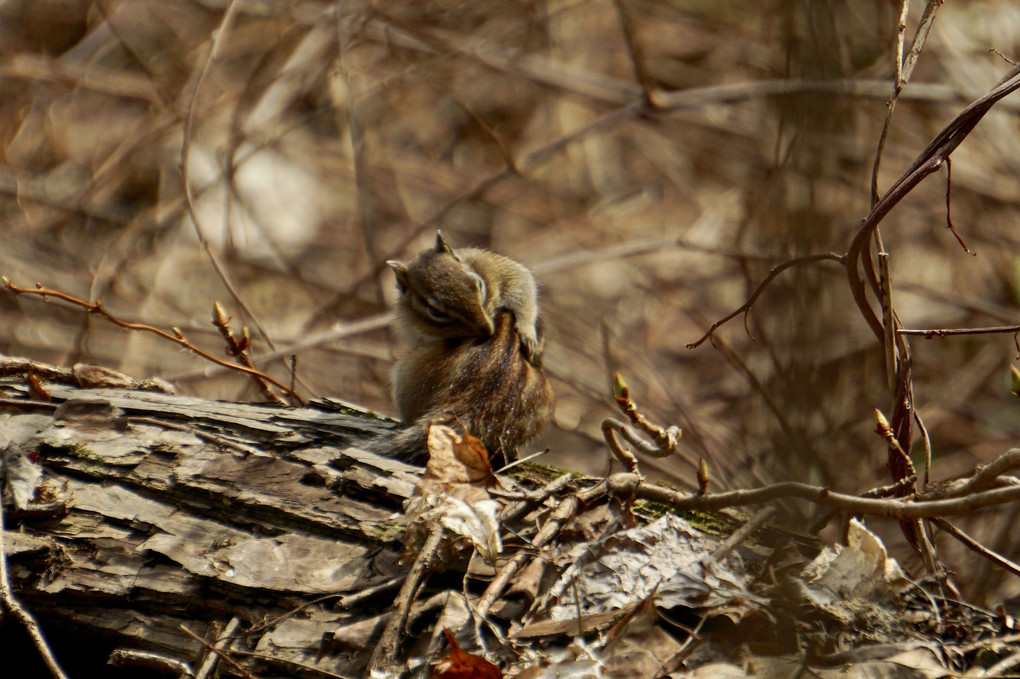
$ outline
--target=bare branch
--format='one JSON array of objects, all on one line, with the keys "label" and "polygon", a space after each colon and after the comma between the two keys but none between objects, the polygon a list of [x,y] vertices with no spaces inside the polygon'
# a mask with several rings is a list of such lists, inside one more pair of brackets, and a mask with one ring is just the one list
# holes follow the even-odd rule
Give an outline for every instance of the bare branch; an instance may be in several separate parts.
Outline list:
[{"label": "bare branch", "polygon": [[969,535],[948,521],[942,518],[934,518],[933,523],[973,551],[998,566],[1012,573],[1016,576],[1020,576],[1020,565],[1010,560],[1004,556],[986,547]]},{"label": "bare branch", "polygon": [[999,334],[1020,332],[1020,324],[1016,325],[996,326],[981,328],[954,328],[932,329],[906,329],[902,328],[897,330],[898,335],[912,335],[921,336],[926,339],[939,338],[951,336],[968,335]]},{"label": "bare branch", "polygon": [[91,314],[99,315],[119,327],[130,330],[152,333],[222,367],[247,374],[252,377],[269,382],[282,390],[298,403],[303,404],[303,399],[285,385],[266,374],[253,368],[225,361],[201,349],[186,339],[178,329],[171,333],[147,324],[123,321],[106,310],[100,301],[90,302],[60,291],[45,288],[39,285],[35,288],[24,288],[15,285],[3,276],[0,280],[1,287],[17,294],[38,295],[44,298],[55,298],[84,308]]},{"label": "bare branch", "polygon": [[754,304],[771,282],[787,269],[797,266],[809,264],[819,261],[829,260],[845,265],[844,256],[833,253],[823,253],[801,257],[786,261],[772,268],[764,280],[757,286],[748,299],[743,305],[718,321],[712,324],[708,331],[697,341],[686,344],[687,348],[692,349],[697,347],[714,334],[717,329],[740,314],[748,315]]},{"label": "bare branch", "polygon": [[1020,485],[986,491],[955,499],[921,501],[868,499],[834,492],[825,488],[797,482],[783,482],[752,490],[739,490],[716,494],[686,495],[656,486],[642,484],[637,491],[639,497],[668,504],[673,510],[704,509],[713,510],[795,498],[838,509],[850,514],[881,517],[907,521],[917,519],[969,514],[978,509],[1020,501]]},{"label": "bare branch", "polygon": [[[857,306],[879,340],[883,340],[883,328],[871,308],[858,268],[864,260],[864,254],[874,231],[887,214],[926,177],[936,171],[971,132],[989,110],[1000,100],[1020,88],[1020,66],[1009,71],[993,89],[967,106],[923,150],[873,208],[852,241],[844,256],[849,285]],[[872,292],[878,292],[872,282]]]},{"label": "bare branch", "polygon": [[947,229],[950,230],[964,251],[975,257],[977,253],[969,249],[965,242],[957,231],[952,221],[951,214],[951,158],[946,158],[946,165],[947,174],[946,181],[946,190],[945,194],[946,200],[946,215]]}]

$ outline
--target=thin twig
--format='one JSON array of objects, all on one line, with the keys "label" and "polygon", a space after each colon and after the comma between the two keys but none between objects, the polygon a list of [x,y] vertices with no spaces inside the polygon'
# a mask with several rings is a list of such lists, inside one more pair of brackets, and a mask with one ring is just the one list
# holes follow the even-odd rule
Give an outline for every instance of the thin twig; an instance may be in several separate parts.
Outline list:
[{"label": "thin twig", "polygon": [[894,89],[893,94],[886,103],[886,112],[873,163],[871,181],[871,206],[873,207],[879,201],[878,184],[878,176],[881,160],[896,104],[905,82],[903,76],[904,39],[910,0],[903,0],[897,30],[897,38],[894,57],[895,71]]},{"label": "thin twig", "polygon": [[[377,13],[380,18],[371,18],[364,26],[363,35],[367,39],[410,50],[434,54],[466,56],[494,70],[524,78],[545,86],[594,101],[614,105],[631,103],[641,95],[639,87],[629,80],[604,76],[593,76],[590,71],[581,71],[554,59],[524,55],[501,48],[492,41],[463,39],[451,33],[424,31]],[[779,97],[803,94],[820,94],[889,99],[889,80],[780,78],[772,80],[757,80],[669,91],[656,90],[651,93],[651,111],[664,114],[686,109],[771,97]],[[937,84],[917,84],[906,87],[900,98],[905,100],[943,102],[966,101],[968,94],[953,86]]]},{"label": "thin twig", "polygon": [[652,254],[660,254],[669,249],[675,249],[721,256],[742,260],[760,261],[772,263],[782,261],[784,257],[728,247],[723,247],[694,243],[682,237],[627,241],[611,245],[604,248],[576,252],[570,251],[552,258],[533,263],[530,267],[536,274],[546,274],[590,265],[605,261],[615,261],[629,257],[636,257]]},{"label": "thin twig", "polygon": [[845,257],[834,253],[823,253],[796,258],[786,261],[772,268],[764,280],[757,286],[743,305],[710,326],[709,330],[699,339],[685,346],[689,349],[696,348],[714,334],[717,329],[740,314],[744,314],[746,327],[746,318],[757,300],[774,279],[786,270],[795,266],[807,265],[820,261],[834,261],[845,266]]},{"label": "thin twig", "polygon": [[966,335],[999,334],[1020,332],[1020,324],[1016,325],[998,326],[979,328],[953,328],[931,329],[898,329],[897,333],[901,335],[912,335],[921,336],[926,339],[939,338],[951,336]]},{"label": "thin twig", "polygon": [[746,540],[775,514],[777,510],[774,506],[761,510],[754,515],[742,526],[733,533],[709,555],[701,559],[701,563],[705,565],[721,561],[727,557],[734,549]]},{"label": "thin twig", "polygon": [[909,53],[905,55],[902,69],[901,82],[904,86],[909,81],[915,66],[932,27],[937,11],[945,0],[928,0],[913,39]]},{"label": "thin twig", "polygon": [[914,419],[920,432],[925,454],[924,461],[924,471],[920,487],[917,489],[921,492],[925,492],[928,488],[930,481],[930,475],[932,463],[932,450],[931,441],[926,427],[918,411],[915,409],[913,412]]},{"label": "thin twig", "polygon": [[909,476],[916,477],[916,473],[907,451],[903,447],[881,410],[875,409],[875,413],[877,424],[875,431],[887,442],[890,460],[890,467],[900,470],[894,477],[893,481],[899,481]]},{"label": "thin twig", "polygon": [[228,654],[202,637],[196,634],[183,624],[179,624],[179,628],[194,640],[198,642],[211,653],[217,656],[233,668],[237,673],[242,675],[246,679],[257,679],[254,675],[241,666]]},{"label": "thin twig", "polygon": [[137,649],[119,648],[111,652],[107,662],[114,667],[122,667],[129,666],[155,670],[165,674],[175,675],[179,679],[184,679],[195,676],[191,665],[185,661],[152,651],[145,651]]},{"label": "thin twig", "polygon": [[701,616],[697,624],[694,628],[690,630],[688,636],[681,645],[679,649],[668,659],[663,664],[662,671],[667,674],[674,672],[682,667],[685,661],[700,643],[702,639],[699,633],[710,615],[707,613]]},{"label": "thin twig", "polygon": [[[346,87],[348,105],[346,109],[346,121],[352,152],[352,165],[358,214],[357,226],[360,230],[368,261],[375,262],[385,261],[385,257],[381,256],[376,245],[375,236],[378,232],[379,201],[370,181],[369,162],[366,153],[366,142],[360,112],[362,106],[361,93],[352,81],[351,52],[366,20],[366,2],[339,2],[336,13],[336,24],[338,55],[338,75]],[[375,277],[373,286],[377,304],[381,307],[385,306],[385,298],[379,277]]]},{"label": "thin twig", "polygon": [[[790,422],[789,418],[775,396],[756,374],[744,359],[720,335],[713,335],[711,341],[713,348],[717,349],[737,371],[744,375],[753,391],[759,394],[779,424],[788,440],[796,440],[796,429]],[[801,444],[807,445],[808,441],[800,441]]]},{"label": "thin twig", "polygon": [[[616,436],[617,432],[621,432],[627,428],[625,424],[614,418],[605,418],[601,425],[601,430],[605,441],[612,455],[622,463],[632,473],[638,473],[638,464],[637,460],[629,450],[622,446]],[[647,445],[651,446],[645,442],[638,442]]]},{"label": "thin twig", "polygon": [[941,518],[934,518],[933,523],[967,547],[984,558],[1020,577],[1020,565],[1010,560],[1004,556],[986,547],[969,535],[945,519]]},{"label": "thin twig", "polygon": [[233,617],[229,622],[212,646],[213,652],[208,653],[195,675],[195,679],[208,679],[217,666],[220,656],[232,641],[234,636],[240,628],[242,620],[238,617]]},{"label": "thin twig", "polygon": [[[1008,514],[998,516],[999,521],[993,535],[989,536],[986,542],[991,545],[1008,546],[1015,544],[1015,537],[1016,527],[1020,521],[1020,503],[1013,506]],[[973,586],[972,596],[981,600],[993,600],[997,596],[990,596],[991,593],[999,591],[994,583],[994,579],[989,577],[992,567],[992,562],[983,559],[976,569],[968,571],[969,579]]]},{"label": "thin twig", "polygon": [[991,677],[999,677],[1016,676],[1014,675],[1006,675],[1006,672],[1016,667],[1020,666],[1020,651],[1009,655],[986,669],[986,676]]},{"label": "thin twig", "polygon": [[[240,340],[235,336],[230,326],[230,318],[225,312],[219,302],[214,302],[214,308],[212,322],[223,338],[227,345],[227,354],[233,357],[238,364],[256,371],[255,365],[249,357],[248,350],[251,345],[247,327],[243,326]],[[252,381],[259,390],[265,400],[284,404],[284,400],[270,388],[266,382],[260,378],[252,376]],[[289,389],[290,393],[294,393],[293,375]]]},{"label": "thin twig", "polygon": [[997,486],[1001,481],[1010,479],[1013,477],[1003,477],[1006,473],[1020,468],[1020,448],[1014,448],[1001,455],[991,462],[985,465],[979,465],[972,476],[951,486],[941,497],[960,497]]},{"label": "thin twig", "polygon": [[501,512],[499,518],[502,523],[508,523],[516,520],[524,515],[532,508],[539,505],[564,489],[572,480],[570,474],[563,474],[544,486],[528,493],[524,499],[506,507]]},{"label": "thin twig", "polygon": [[951,214],[951,158],[947,158],[945,163],[947,172],[945,197],[946,207],[946,216],[947,228],[954,236],[964,251],[973,256],[978,254],[970,249],[956,229],[952,221]]},{"label": "thin twig", "polygon": [[401,578],[391,578],[377,585],[346,595],[339,596],[333,609],[349,609],[363,602],[387,591],[397,589],[404,580]]},{"label": "thin twig", "polygon": [[930,0],[926,6],[914,35],[909,52],[904,53],[904,40],[910,0],[903,0],[897,31],[897,40],[895,50],[895,78],[893,95],[887,102],[887,110],[873,164],[871,186],[872,198],[871,202],[872,208],[879,200],[878,187],[878,174],[881,160],[896,105],[911,77],[913,71],[933,24],[936,12],[944,0]]},{"label": "thin twig", "polygon": [[961,498],[916,501],[895,499],[885,500],[872,499],[838,493],[822,487],[796,482],[783,482],[751,490],[740,490],[714,494],[696,495],[687,495],[653,485],[641,484],[637,490],[638,497],[668,504],[675,510],[700,509],[716,510],[729,507],[743,506],[793,498],[805,500],[819,505],[833,507],[847,513],[904,520],[969,514],[978,509],[1020,501],[1020,485],[979,492]]},{"label": "thin twig", "polygon": [[628,417],[634,428],[652,440],[654,446],[649,445],[641,439],[627,427],[619,427],[619,432],[643,453],[656,458],[666,457],[675,453],[682,435],[681,429],[675,425],[665,428],[652,424],[637,408],[631,397],[629,388],[617,371],[614,375],[613,397],[622,413]]},{"label": "thin twig", "polygon": [[16,294],[38,295],[45,298],[52,297],[85,308],[89,313],[98,315],[117,326],[125,329],[151,333],[176,344],[206,360],[228,369],[244,373],[267,381],[281,389],[302,406],[304,402],[299,395],[291,391],[287,386],[258,370],[226,361],[212,355],[189,342],[179,331],[171,333],[147,324],[123,321],[106,310],[101,301],[91,302],[76,297],[67,293],[38,286],[34,288],[25,288],[16,286],[5,277],[0,277],[2,287]]},{"label": "thin twig", "polygon": [[881,250],[877,255],[879,267],[879,280],[881,288],[881,305],[884,336],[885,365],[887,382],[887,387],[891,393],[895,393],[896,379],[898,374],[897,347],[895,331],[896,324],[892,298],[892,284],[889,263],[889,254]]},{"label": "thin twig", "polygon": [[858,267],[863,265],[873,292],[877,293],[877,281],[870,266],[870,259],[866,260],[864,256],[874,231],[889,212],[927,176],[937,171],[945,161],[967,137],[988,111],[1000,100],[1020,88],[1020,66],[1008,72],[994,88],[962,110],[928,145],[907,168],[900,177],[875,205],[855,236],[843,257],[851,292],[861,313],[879,340],[883,339],[883,328],[871,308]]},{"label": "thin twig", "polygon": [[47,643],[37,622],[30,612],[23,608],[15,598],[9,577],[4,541],[3,484],[0,482],[0,612],[6,610],[24,627],[54,679],[67,679]]},{"label": "thin twig", "polygon": [[654,80],[650,75],[645,65],[644,53],[637,38],[637,30],[623,0],[612,0],[620,20],[620,26],[624,37],[635,78],[642,87],[642,98],[647,105],[652,105],[651,93],[655,90]]},{"label": "thin twig", "polygon": [[[282,358],[325,345],[335,344],[337,340],[364,334],[387,327],[393,321],[393,313],[383,312],[349,322],[336,322],[329,330],[312,334],[302,334],[302,339],[288,343],[275,350],[254,354],[251,360],[255,363],[264,365]],[[173,382],[199,378],[204,379],[222,372],[220,367],[172,374],[165,377]]]},{"label": "thin twig", "polygon": [[[730,83],[667,92],[657,91],[653,95],[654,112],[662,114],[717,104],[723,104],[756,99],[808,94],[834,95],[857,98],[889,99],[889,80],[867,80],[845,79],[821,80],[790,78],[781,79]],[[907,87],[900,98],[905,100],[943,102],[952,101],[967,101],[966,97],[951,86],[932,84],[921,84]],[[1012,103],[1007,106],[1013,110],[1018,104]]]},{"label": "thin twig", "polygon": [[191,184],[189,160],[199,94],[229,32],[241,3],[237,0],[230,0],[217,29],[211,47],[200,71],[189,101],[185,118],[181,151],[181,168],[187,212],[191,220],[197,237],[220,279],[232,297],[252,321],[262,337],[271,348],[275,348],[273,341],[227,272],[225,267],[213,250],[200,225],[195,204],[195,199]]}]

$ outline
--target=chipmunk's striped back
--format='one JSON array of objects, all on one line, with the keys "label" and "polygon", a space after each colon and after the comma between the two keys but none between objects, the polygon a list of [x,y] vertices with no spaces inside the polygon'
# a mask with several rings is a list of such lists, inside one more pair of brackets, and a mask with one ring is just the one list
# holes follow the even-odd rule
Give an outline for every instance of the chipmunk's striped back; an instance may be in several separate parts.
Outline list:
[{"label": "chipmunk's striped back", "polygon": [[424,443],[428,422],[435,422],[459,426],[480,439],[492,456],[512,457],[518,446],[533,438],[553,415],[553,393],[541,366],[529,362],[523,356],[512,313],[504,311],[497,315],[494,335],[484,339],[449,340],[431,343],[414,349],[399,363],[394,376],[397,403],[404,423],[411,423],[412,430],[405,434],[404,456],[414,459],[425,454]]}]

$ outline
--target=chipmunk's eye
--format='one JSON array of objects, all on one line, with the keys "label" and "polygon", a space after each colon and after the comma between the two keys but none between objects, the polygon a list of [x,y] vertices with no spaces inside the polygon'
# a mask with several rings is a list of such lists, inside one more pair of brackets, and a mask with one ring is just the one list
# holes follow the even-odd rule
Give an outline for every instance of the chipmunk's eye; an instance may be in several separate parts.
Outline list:
[{"label": "chipmunk's eye", "polygon": [[425,299],[422,299],[422,305],[426,314],[427,314],[430,319],[438,323],[447,323],[451,321],[451,317],[446,313]]},{"label": "chipmunk's eye", "polygon": [[484,300],[486,296],[487,292],[487,288],[485,280],[480,276],[476,274],[471,274],[475,282],[476,288],[479,294],[480,299]]}]

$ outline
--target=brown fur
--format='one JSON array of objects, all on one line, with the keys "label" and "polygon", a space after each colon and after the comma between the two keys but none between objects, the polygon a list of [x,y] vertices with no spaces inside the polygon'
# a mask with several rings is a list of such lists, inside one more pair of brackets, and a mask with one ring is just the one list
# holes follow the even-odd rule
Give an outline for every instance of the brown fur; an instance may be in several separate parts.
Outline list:
[{"label": "brown fur", "polygon": [[496,253],[474,249],[451,250],[439,234],[435,249],[424,252],[408,264],[392,262],[402,294],[397,316],[411,347],[398,361],[394,373],[394,395],[406,429],[393,440],[393,454],[416,461],[425,457],[425,437],[430,421],[462,427],[481,440],[491,455],[510,459],[518,446],[533,438],[552,416],[554,395],[541,367],[542,339],[537,317],[537,291],[532,274],[523,265]]},{"label": "brown fur", "polygon": [[552,390],[541,368],[526,361],[521,352],[511,312],[502,312],[497,316],[495,333],[485,340],[450,340],[432,343],[414,349],[400,363],[395,374],[395,390],[398,406],[405,422],[424,427],[431,421],[462,426],[471,434],[479,438],[492,455],[511,453],[520,445],[533,438],[550,419],[553,408]]}]

